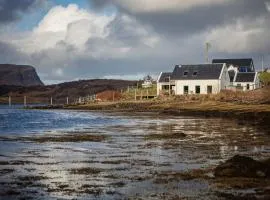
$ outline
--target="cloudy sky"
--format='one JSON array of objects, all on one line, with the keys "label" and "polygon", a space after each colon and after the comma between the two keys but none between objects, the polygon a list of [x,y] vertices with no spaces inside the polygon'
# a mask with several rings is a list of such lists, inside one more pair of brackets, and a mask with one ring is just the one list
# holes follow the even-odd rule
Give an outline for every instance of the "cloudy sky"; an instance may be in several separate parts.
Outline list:
[{"label": "cloudy sky", "polygon": [[160,71],[170,71],[175,64],[204,63],[205,59],[204,49],[206,41],[211,43],[210,58],[223,58],[252,57],[255,62],[257,69],[261,69],[261,57],[264,56],[265,66],[270,67],[270,0],[151,0],[0,0],[0,63],[26,64],[35,66],[41,78],[47,84],[80,79],[105,78],[138,79],[149,73],[155,77]]}]

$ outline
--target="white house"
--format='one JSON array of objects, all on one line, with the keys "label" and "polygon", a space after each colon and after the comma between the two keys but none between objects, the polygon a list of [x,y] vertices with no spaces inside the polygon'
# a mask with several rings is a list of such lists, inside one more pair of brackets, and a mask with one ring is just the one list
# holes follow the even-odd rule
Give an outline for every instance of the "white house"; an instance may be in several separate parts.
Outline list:
[{"label": "white house", "polygon": [[202,64],[198,65],[186,65],[176,66],[172,74],[172,80],[175,81],[175,95],[192,94],[215,94],[219,93],[223,89],[224,89],[230,84],[230,80],[226,64]]},{"label": "white house", "polygon": [[260,87],[260,81],[257,72],[237,72],[233,82],[233,84],[236,88],[237,89],[245,91],[252,90],[256,89]]},{"label": "white house", "polygon": [[144,82],[142,84],[142,88],[151,88],[153,86],[153,82],[152,84],[153,80],[152,77],[150,75],[146,75],[148,76],[144,77]]},{"label": "white house", "polygon": [[213,59],[212,63],[226,63],[228,68],[228,72],[230,77],[230,86],[226,89],[235,90],[244,90],[242,91],[252,90],[256,89],[260,87],[260,83],[258,75],[255,71],[254,63],[252,58],[244,58],[240,59]]},{"label": "white house", "polygon": [[210,64],[188,65],[183,65],[179,66],[179,65],[175,66],[173,73],[161,73],[158,80],[158,90],[157,94],[160,95],[161,91],[168,90],[170,86],[170,91],[176,95],[191,94],[216,94],[230,85],[230,78],[228,73],[228,69],[225,63],[223,64]]}]

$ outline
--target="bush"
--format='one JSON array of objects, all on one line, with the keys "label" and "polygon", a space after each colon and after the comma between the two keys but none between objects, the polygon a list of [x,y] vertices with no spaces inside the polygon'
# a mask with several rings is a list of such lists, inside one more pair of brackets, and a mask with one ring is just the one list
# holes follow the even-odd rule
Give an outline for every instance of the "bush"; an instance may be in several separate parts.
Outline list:
[{"label": "bush", "polygon": [[266,72],[262,72],[261,74],[260,72],[259,78],[261,82],[265,85],[270,85],[270,73]]}]

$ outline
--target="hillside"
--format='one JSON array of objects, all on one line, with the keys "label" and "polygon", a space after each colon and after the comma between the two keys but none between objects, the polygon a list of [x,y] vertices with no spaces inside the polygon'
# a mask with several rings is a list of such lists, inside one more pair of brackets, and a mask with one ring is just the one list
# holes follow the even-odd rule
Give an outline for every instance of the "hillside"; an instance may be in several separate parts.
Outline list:
[{"label": "hillside", "polygon": [[23,86],[42,86],[43,84],[40,79],[36,72],[35,68],[31,66],[23,65],[4,64],[0,64],[0,85],[4,85]]},{"label": "hillside", "polygon": [[134,86],[138,83],[135,81],[118,80],[102,79],[96,79],[92,80],[84,80],[69,82],[59,84],[44,86],[33,86],[29,87],[17,86],[0,86],[0,97],[2,97],[0,100],[3,103],[8,101],[7,98],[9,95],[12,96],[13,101],[23,103],[23,96],[27,96],[29,103],[39,102],[40,103],[48,103],[50,98],[53,97],[55,103],[65,103],[67,97],[69,97],[70,101],[71,102],[80,97],[85,97],[83,96],[91,95],[107,90],[118,90],[125,89],[129,86]]}]

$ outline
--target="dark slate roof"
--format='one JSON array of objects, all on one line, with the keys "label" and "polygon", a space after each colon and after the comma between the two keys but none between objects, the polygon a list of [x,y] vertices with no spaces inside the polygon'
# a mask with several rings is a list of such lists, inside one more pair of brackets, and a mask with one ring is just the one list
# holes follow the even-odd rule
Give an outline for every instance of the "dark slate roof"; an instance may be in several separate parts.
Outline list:
[{"label": "dark slate roof", "polygon": [[213,59],[212,63],[225,63],[229,65],[239,66],[239,67],[243,66],[248,67],[246,66],[251,66],[251,65],[253,62],[254,61],[250,58],[245,58],[243,59]]},{"label": "dark slate roof", "polygon": [[231,71],[228,71],[230,79],[230,82],[233,82],[235,75],[235,71],[233,70],[229,70]]},{"label": "dark slate roof", "polygon": [[237,73],[236,77],[235,82],[254,82],[256,73],[250,72],[245,72],[243,73]]},{"label": "dark slate roof", "polygon": [[[202,80],[215,79],[219,79],[223,66],[223,64],[201,64],[199,65],[186,65],[176,66],[173,72],[172,77],[173,80]],[[196,76],[195,74],[196,72]]]},{"label": "dark slate roof", "polygon": [[158,81],[161,82],[169,82],[169,76],[171,79],[172,73],[170,72],[162,72],[162,73]]}]

